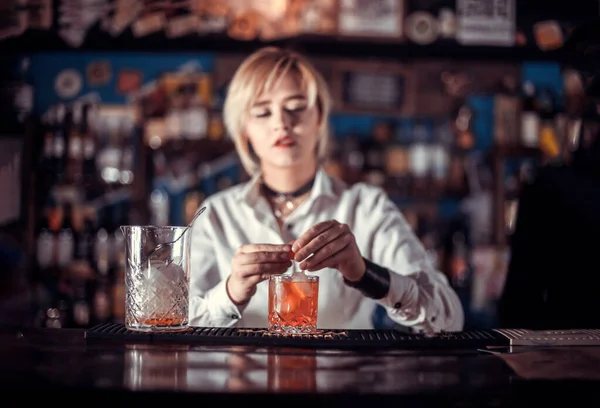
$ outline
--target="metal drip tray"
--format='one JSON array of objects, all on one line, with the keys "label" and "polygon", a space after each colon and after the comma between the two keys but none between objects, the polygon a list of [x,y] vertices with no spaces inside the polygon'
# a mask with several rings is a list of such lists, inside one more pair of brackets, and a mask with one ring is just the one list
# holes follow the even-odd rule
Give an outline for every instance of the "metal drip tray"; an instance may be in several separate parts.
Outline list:
[{"label": "metal drip tray", "polygon": [[410,334],[393,330],[320,330],[317,334],[290,335],[273,334],[264,329],[240,328],[216,328],[194,327],[182,332],[154,333],[144,333],[127,330],[122,324],[114,324],[110,323],[96,326],[86,330],[86,339],[122,340],[157,343],[168,342],[173,342],[189,344],[213,344],[298,347],[309,348],[349,348],[402,349],[432,349],[481,348],[489,346],[509,346],[509,339],[497,332],[490,330],[483,330],[443,333],[430,336],[419,334]]}]

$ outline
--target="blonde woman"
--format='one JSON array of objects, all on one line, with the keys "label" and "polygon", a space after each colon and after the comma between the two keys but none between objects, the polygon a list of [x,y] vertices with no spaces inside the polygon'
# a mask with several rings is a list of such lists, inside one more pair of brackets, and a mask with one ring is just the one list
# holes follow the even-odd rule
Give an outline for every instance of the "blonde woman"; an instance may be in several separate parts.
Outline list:
[{"label": "blonde woman", "polygon": [[224,106],[225,125],[236,146],[241,162],[252,179],[210,196],[202,205],[208,208],[193,228],[190,294],[190,323],[195,326],[242,327],[268,327],[268,279],[270,275],[283,273],[292,266],[288,251],[293,250],[301,268],[320,277],[318,327],[329,329],[372,329],[371,315],[377,304],[385,307],[391,319],[418,332],[460,331],[463,327],[464,317],[460,301],[444,276],[431,265],[422,246],[395,205],[380,188],[361,183],[350,186],[324,172],[322,166],[327,150],[330,98],[326,82],[306,58],[294,52],[271,47],[257,50],[243,62],[232,78]]}]

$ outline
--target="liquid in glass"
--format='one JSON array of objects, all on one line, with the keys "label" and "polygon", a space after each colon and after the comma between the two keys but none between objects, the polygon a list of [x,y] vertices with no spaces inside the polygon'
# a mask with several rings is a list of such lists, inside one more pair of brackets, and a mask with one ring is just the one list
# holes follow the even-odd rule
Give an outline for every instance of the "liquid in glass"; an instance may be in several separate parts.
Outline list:
[{"label": "liquid in glass", "polygon": [[309,276],[302,272],[296,272],[291,274],[276,275],[272,275],[269,281],[269,296],[268,311],[269,331],[287,334],[307,334],[316,332],[317,327],[318,309],[318,300],[319,278],[316,276]]}]

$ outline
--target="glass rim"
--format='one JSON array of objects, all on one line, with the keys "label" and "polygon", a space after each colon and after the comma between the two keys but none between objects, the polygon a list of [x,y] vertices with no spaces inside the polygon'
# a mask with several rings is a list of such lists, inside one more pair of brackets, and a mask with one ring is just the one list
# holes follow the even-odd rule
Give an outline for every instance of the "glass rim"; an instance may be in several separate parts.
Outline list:
[{"label": "glass rim", "polygon": [[[285,273],[283,274],[276,274],[270,275],[269,280],[276,281],[280,281],[288,279],[292,277],[292,275],[290,274]],[[309,282],[319,281],[319,276],[315,275],[306,275],[306,278],[307,276]]]},{"label": "glass rim", "polygon": [[186,230],[192,227],[188,226],[166,226],[144,225],[120,225],[119,228],[132,229],[136,229],[157,230],[178,230],[182,229]]}]

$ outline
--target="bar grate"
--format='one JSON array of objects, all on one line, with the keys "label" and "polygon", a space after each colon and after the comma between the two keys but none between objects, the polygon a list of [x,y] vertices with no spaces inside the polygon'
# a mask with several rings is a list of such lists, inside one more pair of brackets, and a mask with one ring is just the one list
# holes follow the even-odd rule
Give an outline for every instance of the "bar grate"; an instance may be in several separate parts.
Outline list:
[{"label": "bar grate", "polygon": [[495,329],[496,332],[506,337],[510,341],[510,345],[515,346],[544,346],[548,347],[553,346],[600,346],[600,329],[581,329],[559,330],[540,330],[518,329]]},{"label": "bar grate", "polygon": [[99,325],[86,330],[86,339],[91,340],[105,339],[124,340],[144,342],[172,342],[190,344],[215,344],[238,345],[298,347],[311,348],[358,348],[401,349],[480,348],[492,346],[509,346],[509,339],[501,334],[491,330],[481,330],[441,333],[433,335],[413,334],[391,330],[320,330],[318,334],[302,335],[284,335],[269,333],[266,329],[256,328],[228,328],[194,327],[182,332],[156,333],[145,333],[128,330],[121,324],[108,323]]}]

